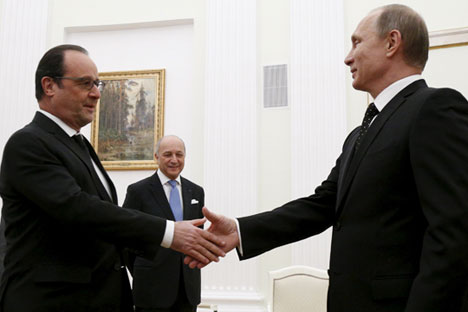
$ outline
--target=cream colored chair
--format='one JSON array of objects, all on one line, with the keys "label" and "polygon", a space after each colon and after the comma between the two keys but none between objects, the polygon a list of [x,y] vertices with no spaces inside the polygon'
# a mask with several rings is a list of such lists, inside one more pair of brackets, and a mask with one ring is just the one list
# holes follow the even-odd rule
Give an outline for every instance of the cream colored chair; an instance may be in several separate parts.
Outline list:
[{"label": "cream colored chair", "polygon": [[270,295],[269,312],[327,312],[328,273],[325,271],[306,266],[293,266],[269,272],[270,278]]}]

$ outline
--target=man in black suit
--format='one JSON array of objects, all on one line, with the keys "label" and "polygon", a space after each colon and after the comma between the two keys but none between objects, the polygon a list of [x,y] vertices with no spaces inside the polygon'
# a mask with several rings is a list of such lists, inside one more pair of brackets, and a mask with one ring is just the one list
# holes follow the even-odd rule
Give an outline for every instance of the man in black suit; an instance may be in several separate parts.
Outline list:
[{"label": "man in black suit", "polygon": [[5,146],[0,175],[0,191],[3,201],[2,216],[5,220],[7,248],[4,264],[5,268],[0,288],[0,310],[5,312],[16,311],[24,312],[79,311],[133,311],[131,291],[122,258],[121,248],[130,248],[146,259],[154,259],[161,245],[197,257],[206,262],[224,253],[217,246],[222,242],[199,228],[203,220],[174,222],[132,210],[118,208],[115,188],[88,141],[79,134],[80,128],[92,121],[103,83],[99,81],[97,68],[84,49],[74,45],[62,45],[49,50],[40,61],[36,73],[36,95],[40,109],[30,124],[13,134]]},{"label": "man in black suit", "polygon": [[[306,238],[333,227],[329,273],[328,312],[423,312],[468,311],[468,306],[462,307],[468,283],[468,101],[456,90],[429,88],[421,77],[428,55],[428,33],[423,19],[410,8],[400,5],[389,5],[374,10],[360,22],[352,37],[352,48],[345,60],[353,75],[353,88],[370,93],[375,100],[369,107],[362,125],[351,132],[344,144],[342,152],[328,177],[311,196],[292,201],[275,210],[233,220],[204,210],[205,215],[213,223],[209,230],[227,239],[226,251],[237,245],[241,259],[250,258],[276,247]],[[198,265],[193,260],[191,266]]]},{"label": "man in black suit", "polygon": [[[201,187],[180,176],[184,166],[186,152],[184,142],[176,136],[165,136],[157,142],[155,156],[160,166],[156,173],[149,177],[129,186],[127,191],[127,195],[123,206],[131,208],[169,220],[187,220],[203,218],[202,209],[204,205],[204,192]],[[133,290],[134,300],[137,312],[189,312],[196,311],[196,307],[200,302],[200,289],[201,285],[199,269],[191,269],[183,263],[183,254],[169,249],[160,248],[155,259],[150,261],[141,257],[132,257],[133,269]]]}]

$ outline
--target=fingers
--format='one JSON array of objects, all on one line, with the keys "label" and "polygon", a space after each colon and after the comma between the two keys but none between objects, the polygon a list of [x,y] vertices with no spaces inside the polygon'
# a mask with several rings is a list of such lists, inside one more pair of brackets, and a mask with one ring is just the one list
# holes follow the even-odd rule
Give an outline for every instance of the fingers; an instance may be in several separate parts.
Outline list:
[{"label": "fingers", "polygon": [[225,245],[225,242],[213,234],[207,232],[195,226],[195,225],[205,221],[201,220],[189,221],[182,221],[176,222],[175,226],[173,243],[171,247],[176,250],[188,255],[206,265],[207,264],[212,261],[218,262],[220,256],[225,256],[225,252],[220,248]]},{"label": "fingers", "polygon": [[194,269],[196,266],[199,270],[207,265],[196,260],[189,256],[186,256],[184,259],[184,264],[188,265],[191,269]]},{"label": "fingers", "polygon": [[184,259],[184,264],[189,265],[191,261],[194,261],[192,260],[194,259],[189,256],[185,256]]},{"label": "fingers", "polygon": [[204,218],[200,218],[202,219],[196,219],[188,221],[193,225],[197,227],[203,225],[206,221],[208,219]]},{"label": "fingers", "polygon": [[[214,234],[207,231],[199,230],[201,231],[201,235],[206,241],[210,243],[210,246],[214,246],[216,249],[217,252],[219,250],[223,252],[223,256],[225,255],[224,251],[223,251],[217,246],[221,246],[222,247],[226,245],[226,242]],[[220,254],[216,253],[217,254],[219,255]]]},{"label": "fingers", "polygon": [[225,257],[225,252],[218,246],[224,246],[226,243],[214,235],[208,232],[201,230],[200,231],[202,240],[201,238],[200,244],[203,248],[199,250],[203,255],[213,261],[214,261],[212,255],[216,256],[216,261],[219,261],[218,257]]},{"label": "fingers", "polygon": [[195,249],[190,250],[188,254],[199,261],[201,263],[208,264],[211,262],[218,262],[219,260],[219,258],[215,255],[211,253],[205,249],[202,248],[202,249],[197,248]]}]

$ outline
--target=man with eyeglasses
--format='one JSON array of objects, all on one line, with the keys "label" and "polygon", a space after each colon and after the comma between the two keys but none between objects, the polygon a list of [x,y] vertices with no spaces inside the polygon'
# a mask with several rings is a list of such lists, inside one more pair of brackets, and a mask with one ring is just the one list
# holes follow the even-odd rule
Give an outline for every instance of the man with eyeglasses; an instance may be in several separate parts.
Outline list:
[{"label": "man with eyeglasses", "polygon": [[84,48],[73,45],[62,45],[50,49],[40,61],[36,73],[36,95],[39,105],[39,110],[30,124],[13,134],[5,146],[0,175],[0,194],[3,200],[2,216],[6,224],[7,251],[5,258],[5,269],[0,288],[0,311],[68,311],[133,311],[131,292],[121,252],[122,248],[128,248],[140,256],[150,260],[155,258],[159,246],[170,248],[197,258],[205,263],[225,254],[219,247],[224,244],[211,234],[196,227],[204,223],[203,219],[175,222],[166,220],[136,211],[118,207],[115,188],[88,141],[80,133],[80,129],[92,121],[100,93],[104,85],[98,78],[97,68]]}]

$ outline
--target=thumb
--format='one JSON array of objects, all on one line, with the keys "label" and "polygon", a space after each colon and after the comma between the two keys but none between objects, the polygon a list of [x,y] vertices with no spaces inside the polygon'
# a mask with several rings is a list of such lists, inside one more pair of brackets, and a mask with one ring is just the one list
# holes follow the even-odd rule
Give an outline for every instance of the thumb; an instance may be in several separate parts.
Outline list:
[{"label": "thumb", "polygon": [[212,212],[206,207],[204,206],[202,209],[203,214],[207,220],[208,219],[211,223],[213,223],[220,218],[219,217],[217,214],[216,214]]},{"label": "thumb", "polygon": [[205,218],[200,218],[202,219],[198,219],[190,220],[190,222],[191,224],[197,227],[203,225],[205,223],[207,219]]}]

